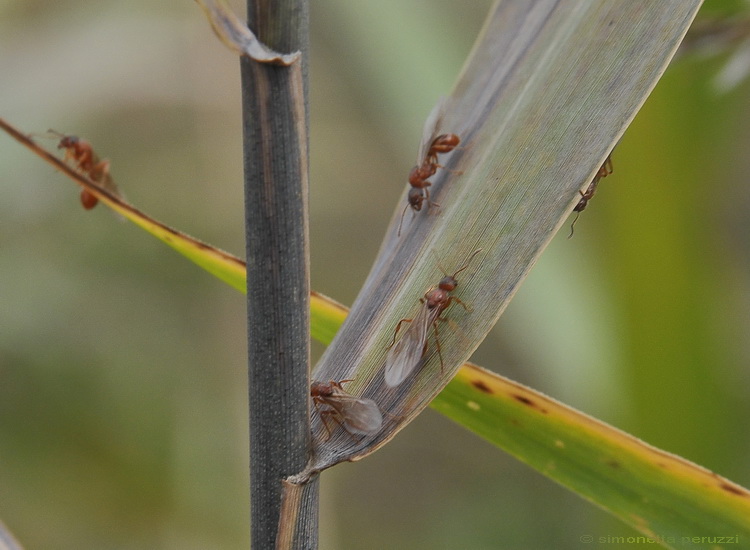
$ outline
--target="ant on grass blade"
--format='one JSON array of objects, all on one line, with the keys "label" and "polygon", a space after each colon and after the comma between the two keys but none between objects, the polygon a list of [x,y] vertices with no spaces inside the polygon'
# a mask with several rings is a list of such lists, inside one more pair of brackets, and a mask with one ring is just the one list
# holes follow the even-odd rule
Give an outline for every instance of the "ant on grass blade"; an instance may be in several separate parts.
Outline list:
[{"label": "ant on grass blade", "polygon": [[[58,149],[65,149],[64,160],[71,163],[78,171],[118,197],[122,195],[110,176],[110,161],[106,159],[100,159],[89,142],[76,136],[63,134],[49,129],[49,133],[59,138]],[[81,189],[80,198],[83,207],[87,210],[94,208],[99,203],[98,198],[86,189]]]},{"label": "ant on grass blade", "polygon": [[455,134],[443,134],[434,138],[424,157],[421,165],[415,165],[410,172],[408,180],[411,187],[407,197],[407,204],[402,212],[399,224],[398,235],[400,235],[403,218],[408,208],[411,207],[413,211],[417,212],[421,211],[423,203],[427,201],[428,207],[432,206],[436,207],[440,205],[429,200],[429,187],[433,183],[427,180],[434,175],[441,166],[438,162],[438,154],[451,152],[460,142],[460,138]]},{"label": "ant on grass blade", "polygon": [[458,135],[451,133],[437,134],[437,129],[446,109],[447,103],[444,98],[435,107],[425,123],[417,157],[417,163],[409,173],[408,182],[411,187],[408,194],[407,201],[401,216],[398,229],[398,235],[400,236],[404,215],[409,207],[415,212],[420,212],[425,201],[427,201],[428,207],[440,205],[430,201],[429,187],[433,184],[429,179],[436,174],[438,169],[443,167],[438,162],[438,155],[452,152],[462,142]]},{"label": "ant on grass blade", "polygon": [[313,403],[330,438],[332,431],[328,423],[328,419],[332,419],[335,423],[339,425],[351,435],[372,435],[381,429],[383,418],[379,407],[372,399],[353,396],[344,390],[342,385],[353,380],[342,380],[338,382],[332,380],[327,383],[315,381],[311,384],[310,391]]},{"label": "ant on grass blade", "polygon": [[[472,260],[482,249],[477,249],[469,258],[465,264],[452,275],[447,275],[433,288],[426,292],[424,297],[420,299],[422,306],[415,317],[411,319],[401,319],[397,325],[385,364],[384,380],[387,386],[396,387],[406,379],[418,365],[428,350],[428,334],[431,326],[435,332],[435,344],[440,360],[442,373],[444,366],[438,335],[437,322],[442,314],[454,301],[461,305],[466,311],[470,311],[466,304],[458,298],[450,294],[458,285],[456,278],[458,274],[468,268]],[[396,337],[403,323],[410,323],[400,339],[396,343]]]},{"label": "ant on grass blade", "polygon": [[609,154],[585,191],[578,191],[581,196],[579,201],[572,211],[577,214],[571,224],[571,231],[568,238],[572,237],[574,233],[574,227],[581,213],[586,207],[595,194],[599,183],[601,179],[611,174],[613,170],[611,157],[611,153]]}]

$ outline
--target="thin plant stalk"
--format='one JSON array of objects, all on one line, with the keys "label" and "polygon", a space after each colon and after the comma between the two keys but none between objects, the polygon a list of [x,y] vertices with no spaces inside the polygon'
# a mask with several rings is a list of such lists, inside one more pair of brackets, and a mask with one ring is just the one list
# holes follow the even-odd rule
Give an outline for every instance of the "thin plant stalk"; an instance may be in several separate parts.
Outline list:
[{"label": "thin plant stalk", "polygon": [[[305,466],[309,444],[309,290],[307,85],[306,72],[308,41],[308,6],[305,0],[248,0],[248,26],[262,43],[279,52],[302,51],[302,69],[259,62],[246,56],[240,57],[242,86],[245,184],[246,242],[248,277],[248,370],[250,438],[251,544],[252,548],[273,548],[276,542],[281,504],[281,480]],[[293,547],[312,548],[317,547],[317,487],[305,492],[306,505],[301,508]]]}]

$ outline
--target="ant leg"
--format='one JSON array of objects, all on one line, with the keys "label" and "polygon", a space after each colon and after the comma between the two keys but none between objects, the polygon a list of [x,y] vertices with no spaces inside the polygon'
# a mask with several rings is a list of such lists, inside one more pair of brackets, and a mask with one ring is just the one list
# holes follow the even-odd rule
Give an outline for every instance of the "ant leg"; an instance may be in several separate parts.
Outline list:
[{"label": "ant leg", "polygon": [[436,167],[456,175],[462,175],[464,172],[462,170],[458,170],[450,169],[444,166],[445,165],[435,164]]},{"label": "ant leg", "polygon": [[[319,408],[318,410],[321,421],[325,428],[327,433],[326,442],[330,439],[332,435],[332,431],[328,423],[329,420],[331,420],[331,416],[336,414],[336,410],[327,410],[321,411]],[[336,417],[332,418],[335,423],[339,423]]]},{"label": "ant leg", "polygon": [[[74,155],[75,160],[79,169],[85,172],[90,172],[93,168],[93,150],[89,147],[78,146],[77,151],[80,153],[76,156]],[[79,145],[82,145],[82,142],[79,142]]]},{"label": "ant leg", "polygon": [[448,304],[452,303],[454,301],[461,305],[467,312],[472,312],[473,310],[472,308],[466,305],[463,301],[458,298],[454,296],[450,296],[448,300]]},{"label": "ant leg", "polygon": [[407,322],[412,322],[412,319],[401,319],[397,325],[396,329],[395,330],[393,339],[391,343],[388,347],[388,348],[392,347],[395,343],[396,339],[396,337],[401,327],[402,323]]},{"label": "ant leg", "polygon": [[438,208],[440,207],[440,204],[434,202],[429,200],[430,194],[429,189],[425,188],[425,201],[426,199],[428,205],[428,209],[433,207]]},{"label": "ant leg", "polygon": [[341,426],[352,439],[356,442],[361,439],[347,429],[343,420],[342,420],[339,412],[335,410],[320,411],[320,416],[326,428],[328,434],[326,440],[327,441],[331,438],[332,432],[329,427],[325,419],[329,418],[339,426]]},{"label": "ant leg", "polygon": [[441,375],[444,371],[444,365],[439,338],[438,328],[437,321],[433,322],[434,338],[437,351],[439,356],[441,367]]},{"label": "ant leg", "polygon": [[101,161],[92,167],[89,173],[91,179],[97,182],[99,182],[109,176],[110,161],[105,159]]},{"label": "ant leg", "polygon": [[611,153],[605,160],[603,164],[600,168],[598,174],[597,172],[597,177],[601,178],[606,176],[612,174],[613,168],[611,157]]}]

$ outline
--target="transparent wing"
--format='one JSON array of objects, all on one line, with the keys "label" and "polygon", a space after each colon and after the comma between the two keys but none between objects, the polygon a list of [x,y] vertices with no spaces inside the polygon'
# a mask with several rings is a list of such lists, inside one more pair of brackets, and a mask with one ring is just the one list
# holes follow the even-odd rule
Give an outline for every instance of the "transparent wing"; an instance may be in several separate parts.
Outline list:
[{"label": "transparent wing", "polygon": [[395,387],[402,383],[417,366],[421,360],[424,353],[429,328],[439,314],[438,308],[428,308],[424,305],[409,325],[402,337],[390,350],[386,359],[384,378],[386,384],[390,387]]},{"label": "transparent wing", "polygon": [[108,172],[102,175],[100,179],[94,180],[102,185],[105,189],[109,191],[114,195],[120,198],[124,198],[119,188],[111,177]]},{"label": "transparent wing", "polygon": [[423,129],[423,133],[418,152],[416,165],[421,165],[424,161],[427,151],[429,147],[437,136],[439,127],[448,105],[448,99],[445,97],[441,97],[426,120]]},{"label": "transparent wing", "polygon": [[340,414],[346,429],[353,433],[357,433],[366,435],[370,435],[380,430],[383,422],[383,418],[380,410],[377,404],[372,399],[356,397],[346,394],[342,396],[337,395],[334,399],[338,403],[334,406]]}]

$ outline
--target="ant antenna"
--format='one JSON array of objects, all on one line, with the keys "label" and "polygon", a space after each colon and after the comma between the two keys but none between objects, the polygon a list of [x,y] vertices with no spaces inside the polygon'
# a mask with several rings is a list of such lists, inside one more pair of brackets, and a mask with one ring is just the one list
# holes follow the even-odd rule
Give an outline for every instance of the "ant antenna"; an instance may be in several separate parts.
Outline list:
[{"label": "ant antenna", "polygon": [[576,212],[576,216],[574,219],[571,224],[571,229],[568,239],[572,238],[572,237],[574,233],[574,227],[580,215],[580,211],[578,211]]},{"label": "ant antenna", "polygon": [[452,276],[452,278],[454,278],[462,271],[468,268],[470,264],[474,257],[482,251],[481,247],[480,249],[475,250],[469,257],[466,262],[464,266],[457,270]]},{"label": "ant antenna", "polygon": [[434,249],[431,250],[431,251],[435,258],[436,263],[438,267],[444,276],[448,276],[447,272],[441,264],[438,256]]},{"label": "ant antenna", "polygon": [[[453,278],[457,275],[462,271],[468,268],[471,262],[475,256],[483,250],[481,248],[476,250],[469,256],[464,265],[460,268],[450,277]],[[440,263],[437,253],[436,253],[433,248],[432,252],[435,256],[436,262],[444,276],[448,277],[449,276],[447,272]]]},{"label": "ant antenna", "polygon": [[407,202],[401,214],[398,229],[397,236],[400,237],[403,220],[406,212],[409,207],[410,206],[408,202]]}]

